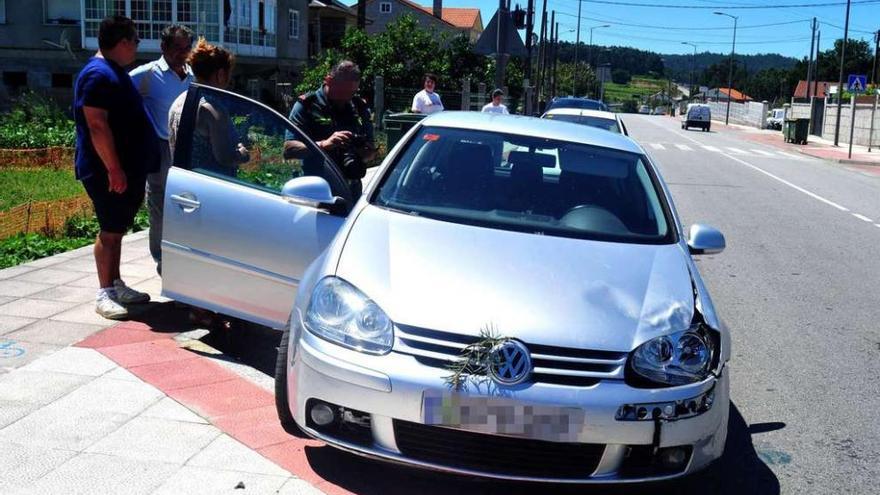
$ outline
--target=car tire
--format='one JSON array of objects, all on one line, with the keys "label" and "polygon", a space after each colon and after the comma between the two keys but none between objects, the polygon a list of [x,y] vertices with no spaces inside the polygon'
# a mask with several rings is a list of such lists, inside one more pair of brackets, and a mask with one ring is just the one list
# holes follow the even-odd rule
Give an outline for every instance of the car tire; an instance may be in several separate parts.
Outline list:
[{"label": "car tire", "polygon": [[290,337],[290,326],[289,322],[283,332],[279,345],[277,354],[275,376],[275,403],[277,412],[281,425],[286,432],[296,436],[305,436],[296,424],[290,409],[288,396],[287,381],[288,344]]}]

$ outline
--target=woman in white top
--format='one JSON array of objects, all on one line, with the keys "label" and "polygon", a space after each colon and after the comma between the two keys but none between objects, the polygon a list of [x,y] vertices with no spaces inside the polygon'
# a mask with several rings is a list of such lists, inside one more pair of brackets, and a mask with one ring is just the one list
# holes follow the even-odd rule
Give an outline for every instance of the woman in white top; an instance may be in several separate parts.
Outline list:
[{"label": "woman in white top", "polygon": [[429,73],[424,76],[424,89],[416,94],[413,99],[411,110],[414,113],[431,114],[445,110],[440,97],[434,90],[436,86],[437,78],[434,74]]},{"label": "woman in white top", "polygon": [[502,103],[504,92],[500,89],[495,89],[492,93],[492,101],[484,106],[482,109],[482,112],[490,113],[509,114],[507,107]]}]

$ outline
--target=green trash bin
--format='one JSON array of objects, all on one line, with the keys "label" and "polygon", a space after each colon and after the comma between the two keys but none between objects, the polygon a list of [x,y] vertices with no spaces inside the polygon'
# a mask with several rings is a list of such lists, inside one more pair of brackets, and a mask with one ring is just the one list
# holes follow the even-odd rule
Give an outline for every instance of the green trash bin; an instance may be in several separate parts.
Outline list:
[{"label": "green trash bin", "polygon": [[426,116],[426,114],[410,113],[394,113],[386,116],[383,120],[387,138],[387,150],[392,149],[402,137],[415,125]]},{"label": "green trash bin", "polygon": [[807,143],[810,119],[800,118],[798,119],[787,119],[784,124],[784,130],[783,128],[785,142],[805,145]]}]

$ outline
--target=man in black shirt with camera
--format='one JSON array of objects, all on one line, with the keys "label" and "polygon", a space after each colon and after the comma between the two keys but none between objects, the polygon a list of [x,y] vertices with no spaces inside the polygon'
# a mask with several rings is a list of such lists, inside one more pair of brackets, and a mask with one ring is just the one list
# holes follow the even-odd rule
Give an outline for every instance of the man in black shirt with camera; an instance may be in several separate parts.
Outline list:
[{"label": "man in black shirt with camera", "polygon": [[[301,95],[292,110],[289,119],[331,157],[341,168],[351,188],[355,200],[360,196],[362,189],[361,181],[366,171],[365,162],[372,160],[376,154],[372,125],[369,110],[364,100],[356,95],[360,81],[360,70],[352,61],[342,61],[334,67],[325,78],[323,86],[316,91]],[[306,152],[305,144],[289,135],[285,144],[285,158],[301,157]],[[307,175],[316,175],[318,171],[304,170]],[[304,168],[308,168],[311,164],[303,163]]]}]

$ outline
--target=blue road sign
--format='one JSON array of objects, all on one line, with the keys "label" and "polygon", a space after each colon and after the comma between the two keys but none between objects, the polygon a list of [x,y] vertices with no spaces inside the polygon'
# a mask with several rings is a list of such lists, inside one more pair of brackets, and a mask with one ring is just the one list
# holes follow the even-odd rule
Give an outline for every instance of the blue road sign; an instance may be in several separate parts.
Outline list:
[{"label": "blue road sign", "polygon": [[867,75],[857,75],[851,74],[848,78],[847,88],[851,92],[865,92],[867,84]]}]

